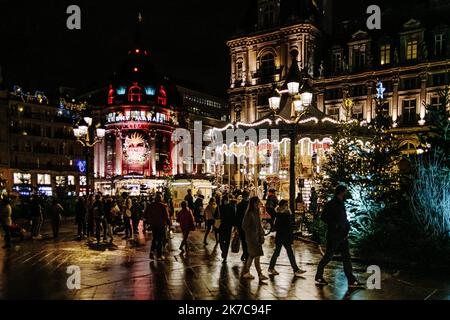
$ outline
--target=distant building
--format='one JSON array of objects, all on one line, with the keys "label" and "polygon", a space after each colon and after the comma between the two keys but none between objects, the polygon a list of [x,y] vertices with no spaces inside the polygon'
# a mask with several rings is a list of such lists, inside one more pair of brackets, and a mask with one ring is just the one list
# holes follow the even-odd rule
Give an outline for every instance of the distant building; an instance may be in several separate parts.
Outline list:
[{"label": "distant building", "polygon": [[22,91],[21,87],[14,87],[12,91],[4,90],[0,92],[0,172],[1,178],[6,180],[6,190],[13,191],[26,196],[32,193],[38,193],[50,196],[60,192],[69,195],[77,195],[85,191],[86,185],[86,165],[81,146],[75,141],[72,129],[73,113],[65,107],[63,101],[49,100],[43,92],[27,93]]}]

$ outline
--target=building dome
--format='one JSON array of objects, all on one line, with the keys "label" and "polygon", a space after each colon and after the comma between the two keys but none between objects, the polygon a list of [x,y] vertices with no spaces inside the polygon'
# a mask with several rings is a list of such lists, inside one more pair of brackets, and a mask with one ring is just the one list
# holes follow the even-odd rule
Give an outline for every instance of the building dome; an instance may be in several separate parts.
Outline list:
[{"label": "building dome", "polygon": [[135,41],[129,50],[125,59],[114,76],[108,88],[108,105],[115,105],[134,104],[167,107],[173,107],[177,105],[179,100],[179,95],[173,82],[167,77],[158,71],[152,61],[151,53],[143,44],[141,38],[143,22],[142,18],[139,14],[136,31]]}]

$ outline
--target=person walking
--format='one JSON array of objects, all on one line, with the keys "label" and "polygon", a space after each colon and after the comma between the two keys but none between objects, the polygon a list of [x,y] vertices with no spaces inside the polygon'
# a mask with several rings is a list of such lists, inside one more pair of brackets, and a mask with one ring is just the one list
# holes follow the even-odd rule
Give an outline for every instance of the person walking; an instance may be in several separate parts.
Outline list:
[{"label": "person walking", "polygon": [[125,230],[125,235],[123,239],[129,239],[132,235],[131,219],[132,213],[131,209],[132,207],[132,201],[127,192],[123,192],[125,193],[122,193],[122,211]]},{"label": "person walking", "polygon": [[32,227],[32,238],[35,239],[42,239],[42,235],[40,233],[41,227],[43,222],[43,218],[42,207],[40,203],[40,201],[37,195],[32,195],[30,205],[30,211]]},{"label": "person walking", "polygon": [[159,193],[155,197],[155,201],[153,204],[148,206],[144,215],[146,219],[146,221],[150,224],[152,232],[152,242],[150,250],[150,259],[154,259],[154,252],[156,251],[157,256],[157,260],[164,260],[162,253],[165,231],[167,226],[170,226],[171,223],[167,206],[162,202],[162,197]]},{"label": "person walking", "polygon": [[[190,232],[195,230],[195,220],[192,211],[188,208],[187,207],[187,202],[182,200],[181,205],[182,210],[178,213],[177,218],[177,222],[179,222],[181,230],[183,235],[183,239],[179,247],[180,251],[184,252],[184,251],[188,252],[188,246],[187,242],[189,235]],[[182,248],[185,247],[185,250]]]},{"label": "person walking", "polygon": [[97,243],[98,244],[100,243],[101,233],[101,229],[103,224],[104,214],[104,206],[101,200],[101,196],[98,194],[96,195],[95,196],[95,200],[92,206],[92,212],[95,223],[95,232]]},{"label": "person walking", "polygon": [[11,232],[10,228],[12,224],[12,207],[11,207],[9,199],[4,196],[1,200],[0,205],[0,221],[2,228],[4,232],[4,237],[5,243],[3,247],[1,248],[11,248]]},{"label": "person walking", "polygon": [[233,206],[229,203],[229,199],[228,195],[224,195],[222,199],[222,205],[218,206],[216,216],[218,216],[221,222],[219,228],[219,242],[222,254],[224,264],[227,260],[228,253],[231,240],[231,236],[233,227],[235,222],[235,210]]},{"label": "person walking", "polygon": [[204,209],[203,210],[204,203],[203,205],[204,196],[200,194],[199,194],[194,203],[194,216],[196,225],[199,226],[201,225],[203,219],[202,218],[203,213]]},{"label": "person walking", "polygon": [[187,190],[187,194],[184,199],[187,203],[188,208],[192,211],[194,212],[194,199],[192,195],[192,191],[193,190],[189,189]]},{"label": "person walking", "polygon": [[313,215],[314,219],[316,216],[318,205],[318,196],[316,191],[314,187],[311,188],[310,203],[309,210]]},{"label": "person walking", "polygon": [[87,223],[87,237],[90,242],[91,238],[92,237],[94,236],[95,219],[93,213],[93,205],[95,201],[94,195],[92,194],[90,194],[87,199],[87,219],[86,217]]},{"label": "person walking", "polygon": [[114,242],[113,241],[112,224],[113,215],[113,210],[115,213],[116,208],[113,209],[113,202],[111,198],[111,196],[107,196],[104,202],[103,207],[104,216],[103,223],[103,241],[107,241],[107,236],[111,237],[110,238],[110,243]]},{"label": "person walking", "polygon": [[53,239],[57,239],[59,235],[59,230],[61,222],[62,214],[64,210],[60,203],[58,202],[56,198],[52,200],[51,215],[51,220],[53,235]]},{"label": "person walking", "polygon": [[294,239],[293,234],[293,220],[294,218],[289,208],[288,200],[281,200],[278,207],[276,211],[274,226],[274,230],[276,231],[275,242],[276,246],[274,252],[270,261],[268,273],[272,275],[278,275],[279,273],[275,270],[275,266],[280,253],[283,246],[286,250],[290,263],[294,273],[295,277],[299,277],[307,271],[302,270],[298,267],[292,247]]},{"label": "person walking", "polygon": [[275,210],[278,205],[278,199],[276,195],[276,190],[274,189],[269,189],[269,193],[267,198],[265,206],[266,208],[266,212],[270,215],[272,222],[273,222],[276,212]]},{"label": "person walking", "polygon": [[214,197],[210,198],[209,202],[204,211],[206,229],[203,242],[205,246],[208,245],[207,240],[209,233],[213,230],[215,235],[216,243],[218,242],[218,233],[217,229],[214,228],[215,219],[214,218],[214,214],[216,210],[217,207],[216,202]]},{"label": "person walking", "polygon": [[248,208],[249,202],[249,193],[245,190],[242,195],[242,200],[238,203],[237,208],[236,221],[236,225],[241,243],[242,245],[242,250],[243,252],[241,256],[241,261],[245,262],[247,260],[248,254],[247,244],[245,238],[245,233],[243,229],[242,228],[242,222],[244,218],[246,212]]},{"label": "person walking", "polygon": [[75,207],[75,221],[77,225],[77,240],[81,242],[82,238],[86,235],[86,204],[83,197],[79,196],[77,199]]},{"label": "person walking", "polygon": [[269,279],[263,274],[260,263],[260,257],[264,255],[262,246],[264,242],[264,232],[261,225],[260,216],[260,208],[261,202],[258,197],[252,197],[249,201],[249,205],[242,222],[242,228],[244,232],[248,250],[248,257],[243,272],[243,279],[254,279],[254,276],[250,272],[250,268],[254,260],[256,269],[257,270],[260,282]]},{"label": "person walking", "polygon": [[131,215],[131,219],[133,232],[134,235],[138,235],[139,229],[139,223],[141,219],[142,213],[141,201],[136,198],[132,201]]},{"label": "person walking", "polygon": [[335,194],[333,199],[326,203],[323,210],[321,218],[328,225],[327,236],[327,241],[326,252],[325,254],[319,263],[315,278],[316,284],[321,285],[327,285],[328,283],[323,277],[324,269],[326,266],[332,259],[335,253],[340,252],[342,258],[344,270],[348,283],[348,287],[361,287],[362,285],[353,274],[350,254],[349,249],[348,234],[350,230],[350,225],[347,216],[345,208],[344,200],[347,190],[346,186],[339,185],[335,190]]}]

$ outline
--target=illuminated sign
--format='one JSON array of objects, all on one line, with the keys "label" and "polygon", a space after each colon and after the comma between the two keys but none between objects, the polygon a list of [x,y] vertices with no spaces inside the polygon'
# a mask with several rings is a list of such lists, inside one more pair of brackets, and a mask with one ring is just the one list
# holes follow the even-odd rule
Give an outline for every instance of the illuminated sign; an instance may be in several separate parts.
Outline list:
[{"label": "illuminated sign", "polygon": [[151,95],[151,96],[155,95],[156,90],[155,89],[155,88],[150,86],[146,86],[145,89],[146,96],[147,95]]},{"label": "illuminated sign", "polygon": [[79,172],[84,173],[86,172],[86,160],[78,160],[77,159],[76,164],[78,168]]},{"label": "illuminated sign", "polygon": [[124,156],[128,163],[133,164],[144,164],[146,161],[150,152],[149,153],[149,148],[148,143],[141,134],[135,132],[130,135],[125,137],[125,141],[123,146]]},{"label": "illuminated sign", "polygon": [[141,111],[135,110],[133,111],[125,111],[125,113],[120,112],[112,113],[107,114],[106,119],[106,123],[113,123],[129,121],[149,122],[158,123],[165,123],[169,120],[166,114],[148,111]]},{"label": "illuminated sign", "polygon": [[124,95],[126,92],[126,88],[124,87],[120,87],[116,89],[117,94],[120,95]]}]

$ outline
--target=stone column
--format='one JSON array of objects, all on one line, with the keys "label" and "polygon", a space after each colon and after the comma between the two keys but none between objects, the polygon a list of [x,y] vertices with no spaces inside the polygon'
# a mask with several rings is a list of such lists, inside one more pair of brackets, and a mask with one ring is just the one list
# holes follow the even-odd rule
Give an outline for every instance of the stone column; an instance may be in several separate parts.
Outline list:
[{"label": "stone column", "polygon": [[422,72],[424,73],[421,73],[419,79],[420,77],[421,84],[419,108],[418,108],[420,120],[419,121],[419,125],[424,125],[425,123],[426,108],[425,107],[427,96],[427,82],[428,78],[426,72]]},{"label": "stone column", "polygon": [[398,125],[395,124],[398,119],[399,114],[398,109],[398,95],[399,79],[398,77],[394,77],[393,79],[392,77],[392,85],[393,89],[392,96],[392,119],[394,123],[393,125],[394,127]]},{"label": "stone column", "polygon": [[115,174],[118,175],[122,175],[122,163],[123,155],[122,144],[122,140],[120,134],[121,133],[116,133],[115,150],[115,156],[116,154],[115,163]]},{"label": "stone column", "polygon": [[372,100],[372,88],[373,84],[372,81],[368,81],[366,85],[367,85],[367,89],[366,108],[366,119],[367,123],[370,123],[372,119],[373,115]]}]

